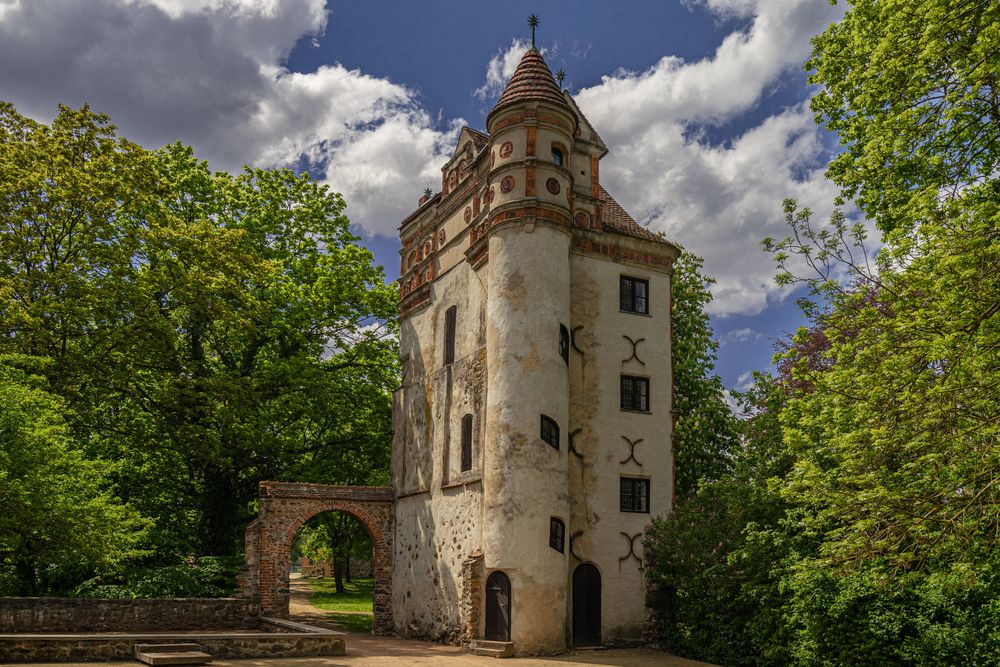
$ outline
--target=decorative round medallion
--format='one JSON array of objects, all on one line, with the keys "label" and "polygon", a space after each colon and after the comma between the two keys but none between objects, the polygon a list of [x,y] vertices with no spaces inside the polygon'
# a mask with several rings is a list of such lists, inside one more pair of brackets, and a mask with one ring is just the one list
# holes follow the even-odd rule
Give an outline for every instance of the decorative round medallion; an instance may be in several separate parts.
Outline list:
[{"label": "decorative round medallion", "polygon": [[558,180],[554,178],[549,178],[546,182],[546,188],[550,193],[554,195],[559,194],[561,188],[560,184]]},{"label": "decorative round medallion", "polygon": [[575,221],[577,225],[586,228],[590,228],[590,217],[588,213],[584,211],[578,211],[575,216]]},{"label": "decorative round medallion", "polygon": [[429,240],[424,243],[423,253],[425,257],[430,255],[431,254],[432,246],[431,242]]},{"label": "decorative round medallion", "polygon": [[512,142],[508,141],[501,145],[500,150],[500,158],[506,158],[510,156],[513,150]]},{"label": "decorative round medallion", "polygon": [[441,229],[438,234],[438,240],[439,246],[444,245],[446,238],[446,234],[444,229]]},{"label": "decorative round medallion", "polygon": [[490,166],[492,169],[495,164],[496,158],[496,153],[494,152],[492,153],[491,154],[491,161]]},{"label": "decorative round medallion", "polygon": [[495,196],[495,191],[493,187],[490,187],[490,188],[487,193],[487,198],[490,203],[492,202]]},{"label": "decorative round medallion", "polygon": [[513,176],[508,175],[501,180],[500,189],[502,193],[509,193],[513,189],[515,184],[515,180]]},{"label": "decorative round medallion", "polygon": [[472,212],[471,208],[467,206],[464,211],[464,219],[467,224],[470,221],[472,216]]},{"label": "decorative round medallion", "polygon": [[450,188],[454,188],[457,184],[458,179],[457,172],[452,171],[449,176],[448,182]]}]

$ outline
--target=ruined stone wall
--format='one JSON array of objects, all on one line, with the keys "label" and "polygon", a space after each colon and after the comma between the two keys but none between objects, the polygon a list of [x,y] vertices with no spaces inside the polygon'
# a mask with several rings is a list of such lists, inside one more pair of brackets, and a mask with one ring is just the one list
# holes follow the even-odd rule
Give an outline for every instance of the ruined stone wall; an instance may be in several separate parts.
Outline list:
[{"label": "ruined stone wall", "polygon": [[258,627],[259,608],[251,601],[231,598],[205,599],[199,598],[165,599],[20,598],[0,598],[0,633],[57,632],[141,632],[171,630],[198,630],[253,629]]},{"label": "ruined stone wall", "polygon": [[[640,567],[642,554],[641,535],[654,517],[671,511],[673,480],[671,440],[672,381],[670,367],[670,275],[642,265],[617,262],[599,254],[575,252],[571,258],[573,288],[572,315],[575,345],[570,370],[572,399],[571,422],[574,449],[580,454],[571,460],[572,517],[566,531],[574,553],[566,588],[572,591],[572,570],[583,561],[596,565],[602,576],[602,624],[605,643],[640,638],[645,619],[645,585]],[[620,409],[620,376],[626,374],[650,378],[650,413],[627,412]],[[620,512],[620,476],[650,478],[650,514]],[[621,275],[649,280],[649,315],[620,312],[619,287]],[[607,242],[639,246],[643,242],[609,233]]]}]

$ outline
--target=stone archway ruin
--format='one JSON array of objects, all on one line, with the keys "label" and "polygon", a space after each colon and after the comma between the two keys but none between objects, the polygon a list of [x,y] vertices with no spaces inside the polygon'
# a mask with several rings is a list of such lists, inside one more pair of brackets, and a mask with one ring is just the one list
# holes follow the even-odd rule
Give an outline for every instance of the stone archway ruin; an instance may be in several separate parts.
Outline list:
[{"label": "stone archway ruin", "polygon": [[303,524],[312,517],[325,511],[340,511],[351,515],[363,525],[371,537],[374,549],[372,567],[374,590],[373,610],[374,614],[373,630],[374,634],[388,634],[393,631],[391,595],[394,493],[390,487],[364,487],[274,482],[260,482],[260,506],[258,518],[248,525],[245,536],[245,562],[239,577],[239,596],[258,601],[261,615],[287,618],[289,613],[289,577],[292,541]]}]

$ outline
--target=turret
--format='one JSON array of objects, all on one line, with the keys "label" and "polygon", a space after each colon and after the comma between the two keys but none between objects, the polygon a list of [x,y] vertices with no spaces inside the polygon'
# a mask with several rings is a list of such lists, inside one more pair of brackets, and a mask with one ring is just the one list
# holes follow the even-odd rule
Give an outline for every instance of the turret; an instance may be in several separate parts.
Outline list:
[{"label": "turret", "polygon": [[568,475],[570,274],[572,172],[569,163],[576,119],[539,52],[533,48],[526,53],[487,121],[491,167],[489,178],[492,200],[480,243],[488,243],[487,358],[489,381],[486,414],[487,447],[484,462],[484,546],[486,574],[499,569],[510,578],[512,591],[512,636],[517,638],[518,650],[528,652],[561,650],[566,644],[563,625],[551,622],[553,609],[566,609],[567,549],[538,548],[549,543],[554,520],[564,527],[569,521],[570,504]]}]

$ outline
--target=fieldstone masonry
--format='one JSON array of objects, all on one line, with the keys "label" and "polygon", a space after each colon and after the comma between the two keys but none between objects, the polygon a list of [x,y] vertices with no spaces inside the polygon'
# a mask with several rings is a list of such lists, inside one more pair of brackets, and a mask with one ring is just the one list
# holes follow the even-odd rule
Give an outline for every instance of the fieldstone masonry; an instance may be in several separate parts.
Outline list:
[{"label": "fieldstone masonry", "polygon": [[393,630],[391,598],[394,493],[390,487],[361,487],[272,482],[262,482],[260,486],[260,508],[258,517],[246,530],[246,560],[240,574],[239,597],[260,602],[261,615],[288,618],[290,561],[292,543],[301,526],[312,517],[325,511],[340,511],[351,515],[361,522],[371,537],[374,547],[372,574],[374,582],[374,634],[390,634]]}]

